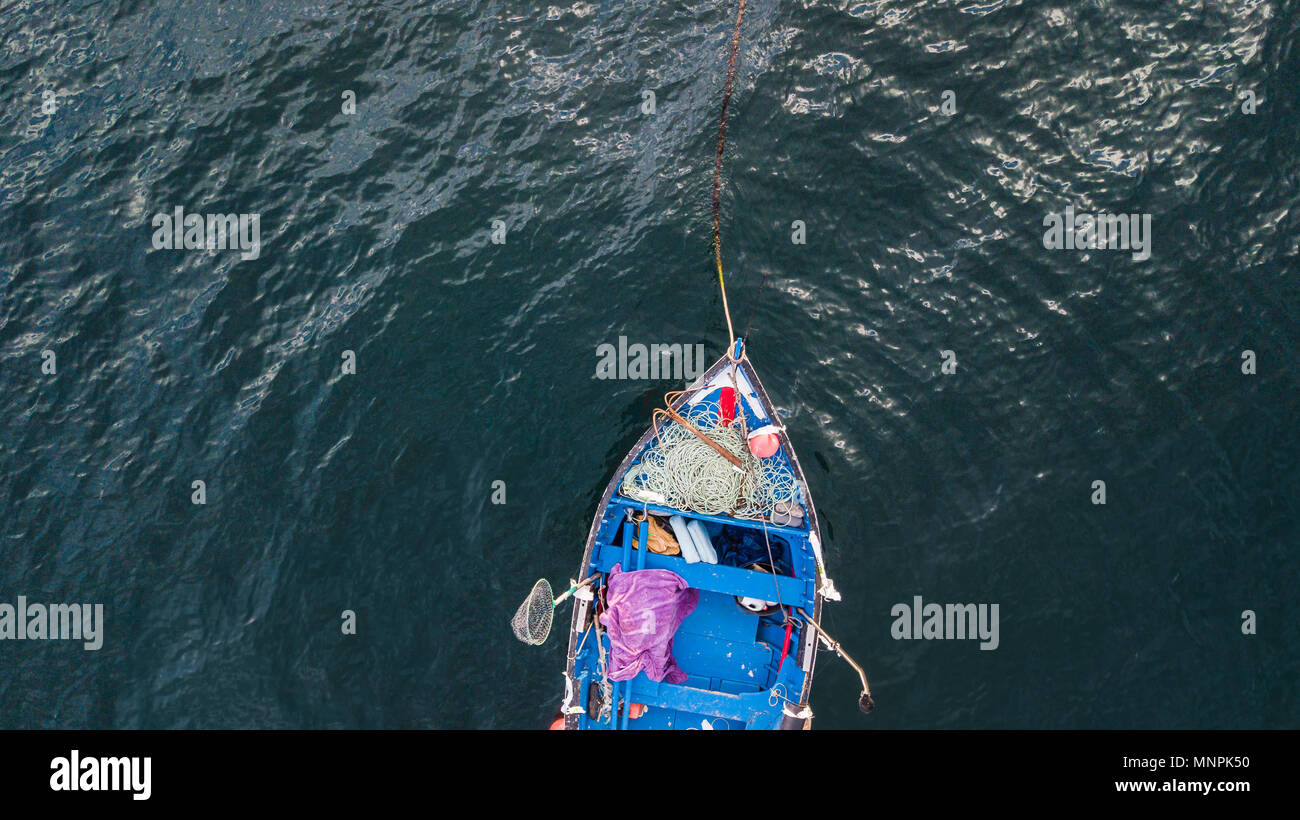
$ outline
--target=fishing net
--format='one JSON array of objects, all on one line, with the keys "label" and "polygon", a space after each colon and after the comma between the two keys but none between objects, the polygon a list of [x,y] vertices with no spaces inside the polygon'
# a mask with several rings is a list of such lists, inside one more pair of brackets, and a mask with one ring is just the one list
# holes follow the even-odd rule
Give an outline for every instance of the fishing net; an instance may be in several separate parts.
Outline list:
[{"label": "fishing net", "polygon": [[511,627],[516,637],[522,642],[534,645],[540,645],[545,642],[551,630],[555,608],[550,583],[545,579],[540,579],[536,583],[528,597],[518,608],[511,621]]},{"label": "fishing net", "polygon": [[721,424],[718,405],[702,401],[685,417],[705,436],[741,459],[745,471],[739,472],[713,449],[680,424],[671,421],[660,428],[658,439],[644,452],[640,461],[629,470],[621,485],[622,495],[645,500],[647,491],[662,496],[667,506],[706,514],[727,514],[745,518],[768,516],[777,502],[795,502],[796,483],[793,473],[779,456],[757,460],[749,450],[744,433],[738,423]]}]

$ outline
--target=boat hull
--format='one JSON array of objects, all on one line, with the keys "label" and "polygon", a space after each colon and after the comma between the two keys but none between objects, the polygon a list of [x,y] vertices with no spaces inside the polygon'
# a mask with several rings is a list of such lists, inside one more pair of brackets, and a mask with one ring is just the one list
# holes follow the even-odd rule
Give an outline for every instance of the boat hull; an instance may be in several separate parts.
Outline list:
[{"label": "boat hull", "polygon": [[[786,641],[797,668],[784,669],[785,650],[775,668],[780,674],[770,690],[729,692],[688,689],[674,690],[671,704],[679,710],[675,724],[703,716],[703,725],[663,726],[663,721],[619,720],[618,696],[608,726],[593,720],[588,707],[594,682],[590,647],[591,622],[596,615],[593,600],[577,600],[572,614],[565,677],[566,691],[562,709],[565,729],[600,728],[651,728],[716,728],[724,722],[729,727],[798,729],[810,728],[811,712],[808,708],[814,671],[817,641],[814,631],[792,617]],[[792,545],[792,561],[802,569],[776,586],[785,585],[789,610],[796,599],[807,614],[820,621],[822,602],[821,536],[816,509],[798,458],[786,434],[779,437],[782,456],[793,474],[804,509],[803,526],[794,530],[763,522],[763,538],[782,537]],[[619,492],[624,478],[656,436],[653,425],[645,431],[620,464],[605,489],[588,534],[577,578],[584,578],[610,567],[611,534],[631,507],[665,515],[676,510],[629,500]],[[672,402],[671,409],[680,413],[722,379],[731,379],[742,388],[736,402],[746,401],[748,411],[780,429],[782,422],[747,355],[735,364],[724,355]],[[728,566],[711,570],[696,564],[693,569],[709,579],[700,586],[731,592],[753,581]],[[639,686],[645,700],[653,700],[656,688],[650,681],[633,681],[624,689],[624,703],[637,703],[631,687]],[[754,528],[759,522],[691,513],[716,527],[736,524]],[[650,554],[642,559],[643,564],[669,566],[686,574],[681,561]],[[796,562],[794,550],[810,550],[813,558],[802,552]],[[723,619],[734,618],[723,609],[715,609]],[[709,633],[707,620],[695,630]],[[775,651],[773,645],[759,640],[757,644]],[[749,650],[743,643],[726,646]],[[757,670],[772,677],[771,668]]]}]

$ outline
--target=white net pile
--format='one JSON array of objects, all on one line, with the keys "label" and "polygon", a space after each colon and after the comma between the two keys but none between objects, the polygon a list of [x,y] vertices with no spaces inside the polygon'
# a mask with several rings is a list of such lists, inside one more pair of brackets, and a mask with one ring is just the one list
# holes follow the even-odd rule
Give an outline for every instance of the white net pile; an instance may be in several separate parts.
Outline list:
[{"label": "white net pile", "polygon": [[621,489],[623,495],[645,501],[647,491],[662,496],[667,507],[707,514],[725,514],[748,518],[770,515],[776,502],[795,502],[796,484],[794,475],[779,456],[756,459],[749,450],[738,421],[729,426],[720,425],[717,404],[702,401],[685,417],[710,439],[741,459],[745,466],[743,474],[686,428],[673,421],[661,425],[658,441],[652,444],[624,478]]}]

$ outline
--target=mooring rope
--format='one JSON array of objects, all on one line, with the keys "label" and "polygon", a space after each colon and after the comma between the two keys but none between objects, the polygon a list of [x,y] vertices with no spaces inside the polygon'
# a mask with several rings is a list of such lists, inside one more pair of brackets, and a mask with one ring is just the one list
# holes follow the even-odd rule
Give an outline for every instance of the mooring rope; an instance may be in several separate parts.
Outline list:
[{"label": "mooring rope", "polygon": [[735,339],[734,329],[728,303],[722,264],[720,228],[720,201],[722,162],[724,152],[728,110],[732,89],[742,21],[746,0],[739,0],[725,83],[715,165],[715,174],[713,190],[713,240],[715,259],[724,312],[728,330],[728,349],[731,356],[731,346]]}]

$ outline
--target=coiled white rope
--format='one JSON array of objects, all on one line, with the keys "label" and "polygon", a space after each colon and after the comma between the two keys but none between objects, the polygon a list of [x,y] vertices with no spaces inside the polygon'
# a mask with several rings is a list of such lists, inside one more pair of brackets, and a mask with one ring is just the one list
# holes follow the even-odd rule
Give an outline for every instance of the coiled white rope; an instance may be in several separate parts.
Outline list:
[{"label": "coiled white rope", "polygon": [[770,515],[777,502],[795,502],[797,481],[790,469],[776,456],[761,460],[754,457],[738,424],[721,425],[717,403],[700,402],[686,418],[711,440],[741,459],[744,464],[743,472],[738,471],[715,451],[684,427],[674,422],[665,423],[658,431],[656,443],[645,451],[640,462],[630,469],[621,485],[622,495],[642,501],[651,493],[661,496],[668,507],[707,514],[726,514],[744,518],[759,518]]}]

